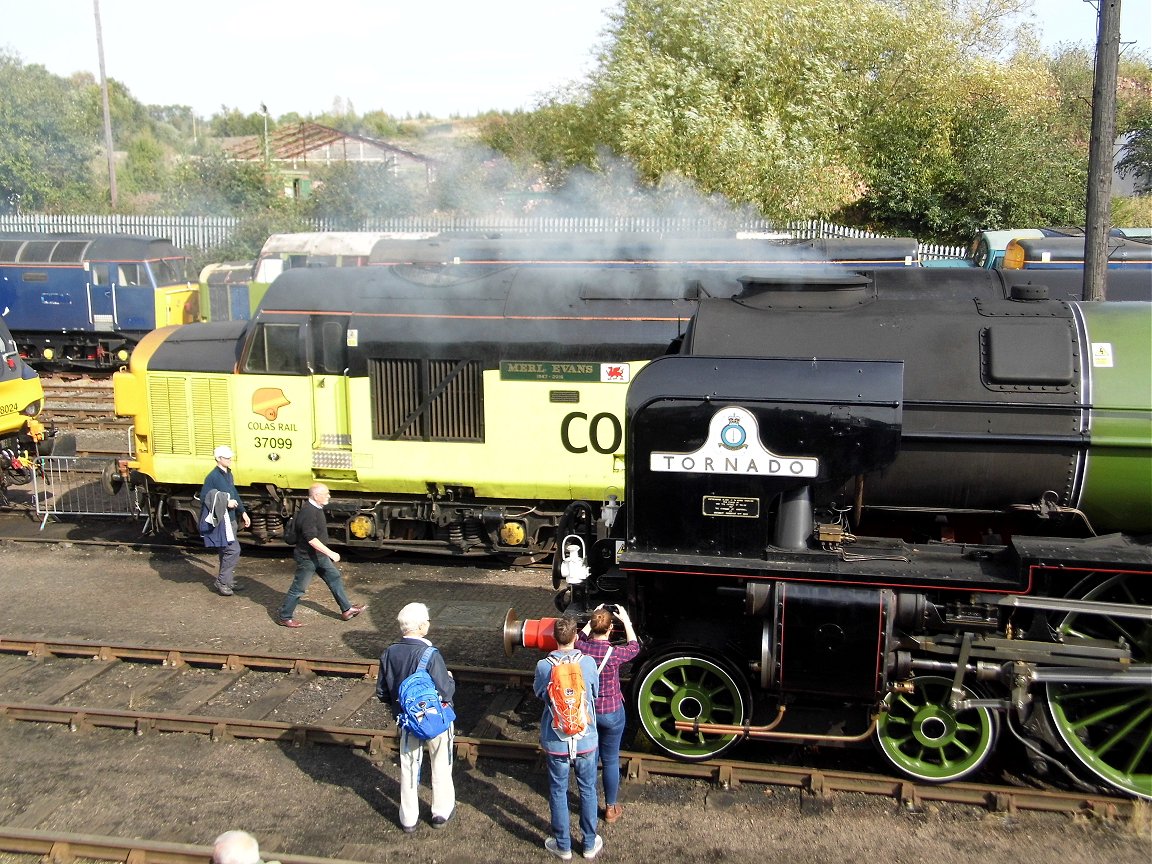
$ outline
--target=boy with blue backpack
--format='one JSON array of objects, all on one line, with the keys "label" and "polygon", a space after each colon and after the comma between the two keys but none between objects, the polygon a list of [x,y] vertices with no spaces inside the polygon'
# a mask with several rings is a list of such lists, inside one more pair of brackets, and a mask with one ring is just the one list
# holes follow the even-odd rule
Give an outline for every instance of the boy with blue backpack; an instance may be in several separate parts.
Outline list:
[{"label": "boy with blue backpack", "polygon": [[399,814],[400,825],[406,833],[415,832],[419,818],[419,798],[418,791],[423,753],[427,750],[431,766],[432,804],[432,827],[441,828],[453,817],[455,798],[451,764],[454,712],[451,704],[456,686],[441,654],[426,638],[430,625],[428,607],[422,603],[409,603],[400,610],[397,619],[403,637],[388,647],[381,656],[376,694],[380,701],[391,704],[399,732],[401,788]]}]

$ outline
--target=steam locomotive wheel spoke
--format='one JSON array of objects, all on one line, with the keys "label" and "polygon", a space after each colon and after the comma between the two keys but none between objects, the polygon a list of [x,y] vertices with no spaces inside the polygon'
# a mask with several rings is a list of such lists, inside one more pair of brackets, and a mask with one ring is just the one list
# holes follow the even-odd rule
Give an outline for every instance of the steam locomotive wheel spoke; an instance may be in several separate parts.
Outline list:
[{"label": "steam locomotive wheel spoke", "polygon": [[[1048,684],[1046,690],[1048,705],[1056,730],[1072,755],[1091,773],[1113,786],[1136,796],[1152,799],[1152,683],[1137,686]],[[1074,612],[1060,622],[1058,629],[1065,639],[1086,638],[1115,642],[1122,639],[1131,649],[1133,663],[1147,663],[1152,655],[1152,621],[1128,618],[1120,619],[1090,612]],[[1147,577],[1136,574],[1120,574],[1077,589],[1072,596],[1089,601],[1146,604],[1152,600]]]},{"label": "steam locomotive wheel spoke", "polygon": [[716,756],[734,743],[738,736],[676,729],[674,724],[679,721],[726,724],[742,724],[747,714],[749,702],[737,677],[717,661],[705,657],[688,655],[667,658],[648,667],[640,677],[636,693],[637,712],[644,731],[658,747],[672,756],[687,760],[701,760]]},{"label": "steam locomotive wheel spoke", "polygon": [[882,714],[877,726],[877,741],[881,750],[898,770],[909,776],[925,782],[940,783],[958,780],[977,770],[994,749],[999,726],[997,717],[987,708],[972,708],[956,713],[949,708],[952,683],[948,678],[927,676],[914,679],[914,692],[894,694],[888,697],[888,711]]}]

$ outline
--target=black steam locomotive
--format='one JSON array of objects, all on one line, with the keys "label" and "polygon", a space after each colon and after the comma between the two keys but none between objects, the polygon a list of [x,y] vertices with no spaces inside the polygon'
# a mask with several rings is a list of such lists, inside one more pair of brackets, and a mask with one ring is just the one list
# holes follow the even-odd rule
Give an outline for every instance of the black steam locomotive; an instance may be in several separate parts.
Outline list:
[{"label": "black steam locomotive", "polygon": [[[565,515],[554,577],[558,609],[579,615],[602,602],[627,602],[646,647],[633,678],[632,707],[644,733],[667,754],[690,760],[711,758],[746,738],[832,744],[874,740],[895,769],[920,780],[942,783],[970,776],[984,765],[1006,728],[1027,743],[1037,766],[1059,763],[1125,793],[1152,799],[1152,317],[1148,303],[1049,300],[1040,284],[1017,285],[1005,296],[959,289],[903,294],[896,279],[877,272],[791,284],[749,278],[733,299],[703,299],[675,354],[653,361],[633,378],[626,401],[627,496],[622,508],[576,501]],[[504,639],[540,648],[542,627],[524,627],[510,614]]]}]

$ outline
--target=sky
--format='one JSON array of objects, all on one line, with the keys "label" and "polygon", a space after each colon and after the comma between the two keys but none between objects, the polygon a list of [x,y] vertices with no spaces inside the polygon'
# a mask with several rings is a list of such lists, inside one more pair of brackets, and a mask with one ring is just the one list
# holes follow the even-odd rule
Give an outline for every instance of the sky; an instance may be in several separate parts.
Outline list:
[{"label": "sky", "polygon": [[[615,0],[402,0],[335,0],[331,7],[280,0],[199,0],[180,4],[167,0],[99,0],[106,75],[124,84],[136,99],[146,104],[191,106],[204,119],[226,107],[245,113],[259,112],[263,103],[273,119],[287,113],[318,114],[333,109],[337,98],[360,114],[380,109],[397,118],[470,116],[490,110],[533,109],[542,95],[582,78],[593,69]],[[0,46],[61,76],[85,70],[100,78],[93,0],[0,0]],[[1095,45],[1096,8],[1083,0],[1034,0],[1034,19],[1046,47],[1067,41]],[[1136,42],[1132,49],[1152,54],[1152,1],[1122,0],[1121,42]]]}]

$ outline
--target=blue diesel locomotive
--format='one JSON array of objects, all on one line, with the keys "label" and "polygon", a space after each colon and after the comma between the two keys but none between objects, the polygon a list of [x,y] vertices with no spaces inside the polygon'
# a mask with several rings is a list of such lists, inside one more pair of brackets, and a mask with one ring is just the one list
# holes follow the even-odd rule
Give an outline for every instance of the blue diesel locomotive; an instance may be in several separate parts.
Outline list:
[{"label": "blue diesel locomotive", "polygon": [[110,234],[0,232],[0,306],[21,355],[34,365],[108,369],[126,362],[134,345],[145,334],[158,327],[195,322],[199,317],[198,285],[189,276],[189,257],[166,238]]}]

